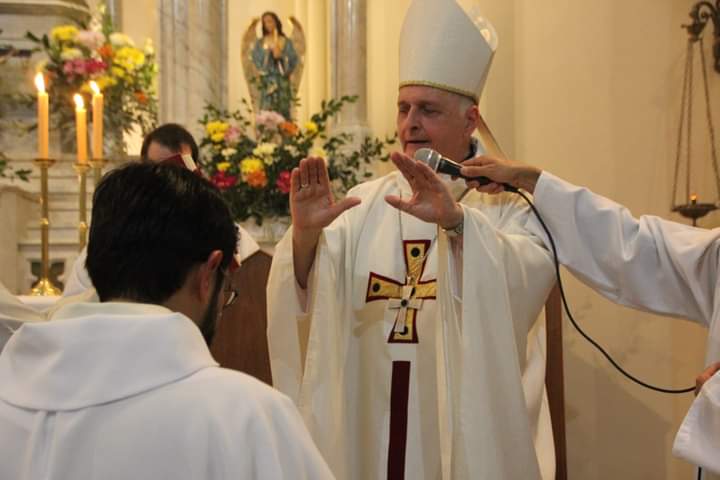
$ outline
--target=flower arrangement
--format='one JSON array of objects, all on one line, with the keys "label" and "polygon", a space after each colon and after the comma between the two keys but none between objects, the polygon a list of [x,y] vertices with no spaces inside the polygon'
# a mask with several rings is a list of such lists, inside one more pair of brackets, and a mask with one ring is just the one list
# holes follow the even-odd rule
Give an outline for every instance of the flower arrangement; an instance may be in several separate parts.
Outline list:
[{"label": "flower arrangement", "polygon": [[349,188],[372,175],[359,169],[374,160],[387,161],[390,155],[384,153],[385,147],[395,142],[393,138],[382,140],[366,136],[359,148],[351,151],[347,148],[354,137],[348,133],[328,134],[328,123],[346,104],[356,101],[356,97],[345,96],[322,102],[320,112],[313,114],[309,120],[301,126],[274,111],[260,111],[254,115],[247,101],[243,100],[240,109],[230,112],[207,104],[205,116],[200,120],[205,132],[200,144],[203,155],[199,166],[210,180],[219,187],[231,205],[235,218],[242,221],[252,217],[260,226],[264,218],[289,216],[290,174],[302,158],[312,155],[326,158],[331,184],[336,195],[344,195]]},{"label": "flower arrangement", "polygon": [[59,25],[40,38],[28,31],[27,37],[37,43],[48,59],[38,67],[43,72],[49,85],[52,112],[56,114],[55,121],[60,129],[74,120],[73,95],[79,92],[84,95],[87,105],[90,97],[89,81],[94,80],[103,92],[105,104],[104,113],[105,135],[111,145],[116,139],[108,136],[130,131],[137,126],[144,134],[153,129],[157,121],[157,101],[154,84],[157,71],[153,46],[148,38],[143,49],[137,48],[130,37],[114,30],[110,17],[102,6],[89,25]]}]

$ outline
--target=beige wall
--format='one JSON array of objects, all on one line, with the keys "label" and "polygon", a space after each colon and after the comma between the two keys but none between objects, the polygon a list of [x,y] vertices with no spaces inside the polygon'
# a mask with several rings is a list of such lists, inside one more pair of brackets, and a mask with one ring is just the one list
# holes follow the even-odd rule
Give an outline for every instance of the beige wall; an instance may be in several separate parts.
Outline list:
[{"label": "beige wall", "polygon": [[[685,39],[679,25],[685,21],[693,0],[479,0],[500,35],[500,45],[480,108],[507,154],[541,166],[573,182],[587,186],[628,206],[636,214],[654,214],[676,219],[669,210]],[[670,457],[673,436],[690,402],[691,396],[672,397],[646,391],[621,378],[566,322],[565,337],[569,471],[572,479],[664,479],[691,478],[691,467]],[[703,366],[705,331],[690,323],[632,311],[612,305],[566,274],[567,293],[577,320],[629,370],[643,378],[662,385],[679,387],[692,384],[695,375]],[[294,13],[306,27],[310,54],[301,93],[312,110],[329,93],[326,13],[328,0],[229,0],[229,102],[231,108],[247,93],[239,60],[239,39],[251,18],[270,8],[285,18]],[[403,15],[411,0],[368,0],[368,120],[374,134],[382,135],[394,132],[397,73],[397,42]],[[150,30],[147,2],[124,0],[125,24],[132,33],[141,26]],[[699,101],[695,106],[695,148],[708,159],[704,120]],[[720,74],[711,72],[716,124],[720,124]],[[695,187],[703,200],[712,191],[709,184]],[[716,216],[702,223],[707,226],[720,224]],[[703,169],[704,178],[711,178],[709,167]],[[136,36],[157,36],[153,31]],[[700,93],[699,75],[695,92]]]}]

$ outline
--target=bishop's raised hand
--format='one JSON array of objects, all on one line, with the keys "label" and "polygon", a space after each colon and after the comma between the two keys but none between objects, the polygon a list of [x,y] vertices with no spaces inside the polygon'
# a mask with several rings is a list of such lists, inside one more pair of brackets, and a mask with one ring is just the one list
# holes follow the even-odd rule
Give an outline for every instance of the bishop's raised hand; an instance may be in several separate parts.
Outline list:
[{"label": "bishop's raised hand", "polygon": [[424,163],[413,159],[402,153],[396,152],[391,155],[391,159],[409,183],[413,193],[412,197],[405,199],[395,195],[389,195],[384,198],[390,205],[415,217],[426,222],[435,223],[441,227],[447,229],[453,228],[463,221],[463,209],[454,199],[448,188],[432,170]]},{"label": "bishop's raised hand", "polygon": [[344,211],[360,203],[360,199],[356,197],[348,197],[335,202],[330,186],[328,171],[324,159],[317,157],[309,157],[300,161],[299,166],[293,170],[291,176],[290,207],[292,217],[293,229],[297,232],[319,233],[323,228],[327,226]]}]

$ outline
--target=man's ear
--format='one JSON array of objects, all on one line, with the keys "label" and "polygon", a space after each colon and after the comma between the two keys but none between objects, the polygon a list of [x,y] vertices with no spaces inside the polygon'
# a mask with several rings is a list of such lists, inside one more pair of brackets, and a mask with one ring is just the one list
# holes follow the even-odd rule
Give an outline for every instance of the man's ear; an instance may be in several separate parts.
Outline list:
[{"label": "man's ear", "polygon": [[480,115],[478,106],[474,104],[467,108],[465,115],[465,133],[468,135],[472,135],[477,128],[479,124]]},{"label": "man's ear", "polygon": [[205,262],[200,265],[197,272],[197,291],[201,301],[206,303],[212,295],[214,283],[216,281],[217,271],[220,267],[223,256],[222,250],[215,250],[210,253]]}]

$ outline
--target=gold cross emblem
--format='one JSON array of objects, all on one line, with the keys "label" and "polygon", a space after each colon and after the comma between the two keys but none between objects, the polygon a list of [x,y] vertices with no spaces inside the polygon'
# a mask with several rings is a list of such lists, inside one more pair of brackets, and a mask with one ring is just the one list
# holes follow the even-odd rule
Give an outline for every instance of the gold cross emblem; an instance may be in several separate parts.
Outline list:
[{"label": "gold cross emblem", "polygon": [[370,271],[366,296],[366,302],[388,300],[388,309],[397,310],[395,322],[388,339],[388,343],[419,343],[416,325],[416,317],[418,310],[422,309],[423,301],[436,298],[436,279],[420,281],[422,276],[427,258],[427,252],[431,245],[430,240],[408,240],[403,242],[405,266],[408,273],[404,283],[395,280]]}]

